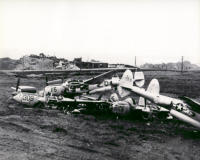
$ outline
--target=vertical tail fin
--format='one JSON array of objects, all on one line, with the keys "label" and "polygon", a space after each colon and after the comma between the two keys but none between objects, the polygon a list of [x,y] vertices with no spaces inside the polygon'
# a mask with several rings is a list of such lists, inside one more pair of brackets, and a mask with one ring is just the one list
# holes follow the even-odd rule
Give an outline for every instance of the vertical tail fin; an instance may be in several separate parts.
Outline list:
[{"label": "vertical tail fin", "polygon": [[141,72],[135,72],[134,75],[134,84],[138,87],[142,87],[144,85],[145,81],[145,80],[143,72],[139,71]]},{"label": "vertical tail fin", "polygon": [[153,94],[159,94],[160,92],[160,87],[159,83],[157,79],[152,79],[148,87],[147,86],[147,91]]},{"label": "vertical tail fin", "polygon": [[117,89],[120,96],[123,97],[128,96],[131,92],[124,88],[122,87],[125,86],[132,86],[133,84],[134,79],[133,81],[133,75],[131,71],[130,70],[126,70],[123,75],[120,81],[119,80],[119,85]]},{"label": "vertical tail fin", "polygon": [[[159,83],[157,79],[152,79],[149,85],[150,86],[148,86],[146,91],[148,91],[150,93],[158,95],[160,92],[160,88]],[[143,97],[140,97],[138,103],[138,105],[143,106],[147,106],[145,105],[150,103],[151,102],[147,100]]]},{"label": "vertical tail fin", "polygon": [[133,80],[134,82],[133,77],[133,72],[132,74],[131,70],[126,70],[122,76],[121,80],[119,81],[119,85],[123,86],[121,85],[127,85],[132,86],[133,84]]}]

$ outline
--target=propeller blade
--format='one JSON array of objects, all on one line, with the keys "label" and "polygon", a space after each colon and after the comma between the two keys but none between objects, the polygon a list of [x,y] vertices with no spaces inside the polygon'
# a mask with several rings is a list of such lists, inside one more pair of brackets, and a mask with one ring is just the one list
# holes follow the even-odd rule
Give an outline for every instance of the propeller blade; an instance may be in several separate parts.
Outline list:
[{"label": "propeller blade", "polygon": [[46,82],[46,86],[48,86],[48,77],[46,76],[45,78]]},{"label": "propeller blade", "polygon": [[19,76],[17,80],[16,90],[17,92],[19,87],[20,81],[20,79]]},{"label": "propeller blade", "polygon": [[101,100],[101,99],[103,95],[104,94],[100,94],[97,100]]},{"label": "propeller blade", "polygon": [[62,83],[64,83],[64,75],[62,75]]}]

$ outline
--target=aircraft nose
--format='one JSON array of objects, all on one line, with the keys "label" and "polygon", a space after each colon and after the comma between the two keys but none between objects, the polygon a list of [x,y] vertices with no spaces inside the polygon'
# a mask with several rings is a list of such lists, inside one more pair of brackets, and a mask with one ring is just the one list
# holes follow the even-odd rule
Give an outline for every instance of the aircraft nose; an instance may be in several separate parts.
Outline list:
[{"label": "aircraft nose", "polygon": [[21,102],[21,99],[19,94],[18,94],[14,96],[13,99],[18,102]]},{"label": "aircraft nose", "polygon": [[44,97],[44,91],[42,90],[41,91],[40,90],[38,94],[40,95],[38,96]]},{"label": "aircraft nose", "polygon": [[121,115],[125,114],[129,112],[130,108],[129,104],[126,102],[120,101],[118,102],[114,102],[112,107],[112,111],[115,113],[119,114],[123,114]]},{"label": "aircraft nose", "polygon": [[15,90],[13,93],[12,91],[12,96],[16,96],[17,94],[17,92]]},{"label": "aircraft nose", "polygon": [[119,109],[120,107],[118,103],[119,102],[114,102],[112,105],[112,111],[115,113],[119,113]]}]

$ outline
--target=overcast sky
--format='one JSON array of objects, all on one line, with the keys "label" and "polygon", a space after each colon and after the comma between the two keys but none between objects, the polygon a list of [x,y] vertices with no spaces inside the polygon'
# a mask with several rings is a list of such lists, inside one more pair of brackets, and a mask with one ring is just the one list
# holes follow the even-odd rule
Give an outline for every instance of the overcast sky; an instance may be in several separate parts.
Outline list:
[{"label": "overcast sky", "polygon": [[64,57],[71,60],[75,57],[83,57],[84,61],[94,59],[106,62],[115,63],[121,63],[134,64],[134,57],[137,56],[137,63],[140,64],[147,62],[152,63],[173,62],[180,61],[182,55],[193,63],[200,64],[200,0],[121,0],[114,1],[110,0],[94,0],[37,0],[0,0],[0,57],[5,57],[18,58],[26,54],[38,54],[42,52],[51,55],[55,55],[58,57]]}]

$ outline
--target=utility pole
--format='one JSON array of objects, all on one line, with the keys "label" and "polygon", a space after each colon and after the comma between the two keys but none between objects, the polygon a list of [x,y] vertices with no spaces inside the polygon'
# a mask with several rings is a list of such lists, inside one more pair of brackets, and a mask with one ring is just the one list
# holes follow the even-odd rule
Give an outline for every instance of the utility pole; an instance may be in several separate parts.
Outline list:
[{"label": "utility pole", "polygon": [[23,72],[24,70],[24,55],[23,57]]},{"label": "utility pole", "polygon": [[181,72],[183,72],[183,66],[184,68],[183,64],[183,61],[184,57],[182,55],[181,64]]},{"label": "utility pole", "polygon": [[136,61],[136,55],[135,58],[135,68],[137,66]]}]

